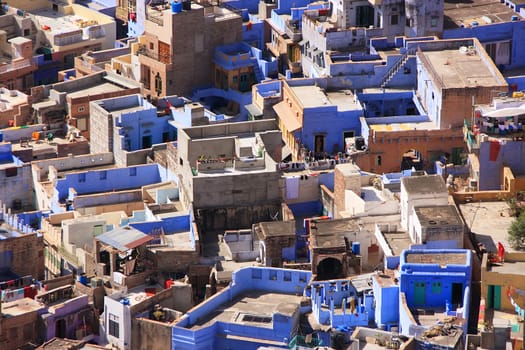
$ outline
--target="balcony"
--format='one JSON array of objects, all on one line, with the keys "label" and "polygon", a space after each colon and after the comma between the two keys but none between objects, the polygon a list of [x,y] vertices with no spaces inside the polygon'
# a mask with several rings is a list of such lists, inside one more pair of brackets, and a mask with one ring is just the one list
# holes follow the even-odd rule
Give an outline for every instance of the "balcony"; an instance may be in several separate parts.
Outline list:
[{"label": "balcony", "polygon": [[295,20],[289,20],[285,22],[285,32],[288,37],[294,42],[299,42],[302,38],[302,33],[301,29],[299,25],[299,21]]}]

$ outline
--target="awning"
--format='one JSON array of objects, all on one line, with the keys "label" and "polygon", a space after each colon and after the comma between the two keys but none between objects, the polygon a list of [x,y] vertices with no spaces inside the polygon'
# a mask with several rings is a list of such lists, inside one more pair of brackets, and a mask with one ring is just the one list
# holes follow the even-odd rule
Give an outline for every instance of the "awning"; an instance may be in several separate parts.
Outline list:
[{"label": "awning", "polygon": [[254,104],[247,104],[245,107],[249,114],[253,116],[254,117],[258,117],[263,115],[263,113],[259,108],[259,107]]},{"label": "awning", "polygon": [[288,132],[294,132],[302,127],[301,123],[299,122],[288,106],[286,102],[281,102],[273,106],[274,111],[278,114],[279,120],[283,123],[285,127]]},{"label": "awning", "polygon": [[123,252],[137,247],[146,243],[154,239],[154,237],[143,233],[135,228],[128,226],[124,226],[97,236],[96,235],[96,240],[97,240],[118,250]]},{"label": "awning", "polygon": [[502,108],[504,109],[500,109],[484,113],[483,116],[486,117],[500,118],[503,117],[512,117],[520,115],[525,115],[525,109],[521,108]]}]

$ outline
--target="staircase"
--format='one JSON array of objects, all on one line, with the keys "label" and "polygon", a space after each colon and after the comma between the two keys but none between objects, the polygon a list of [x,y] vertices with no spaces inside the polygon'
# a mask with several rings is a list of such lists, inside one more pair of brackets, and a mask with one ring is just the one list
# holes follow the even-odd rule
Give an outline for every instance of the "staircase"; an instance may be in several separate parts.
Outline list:
[{"label": "staircase", "polygon": [[253,68],[255,76],[256,76],[257,82],[259,82],[259,83],[265,79],[265,77],[260,68],[257,61],[255,59]]},{"label": "staircase", "polygon": [[407,50],[400,58],[385,75],[382,80],[380,86],[381,88],[385,88],[388,84],[399,71],[400,69],[404,67],[410,57],[409,58],[410,54]]}]

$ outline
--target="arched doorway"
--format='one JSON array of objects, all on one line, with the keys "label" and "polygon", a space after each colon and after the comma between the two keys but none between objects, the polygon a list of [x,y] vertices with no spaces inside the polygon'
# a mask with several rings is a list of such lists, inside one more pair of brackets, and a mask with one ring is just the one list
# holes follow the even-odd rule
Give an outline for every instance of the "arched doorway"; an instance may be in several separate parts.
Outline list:
[{"label": "arched doorway", "polygon": [[339,259],[331,258],[324,258],[317,266],[317,280],[327,280],[336,279],[344,277],[342,264]]},{"label": "arched doorway", "polygon": [[403,153],[401,164],[401,171],[405,170],[409,170],[413,168],[416,170],[423,170],[423,159],[421,154],[422,153],[415,149],[410,149]]}]

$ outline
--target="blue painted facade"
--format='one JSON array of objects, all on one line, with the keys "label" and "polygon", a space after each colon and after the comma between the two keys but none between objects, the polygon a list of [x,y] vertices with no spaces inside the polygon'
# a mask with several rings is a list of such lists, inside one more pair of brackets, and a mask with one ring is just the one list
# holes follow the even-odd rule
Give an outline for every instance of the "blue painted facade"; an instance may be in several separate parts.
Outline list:
[{"label": "blue painted facade", "polygon": [[255,291],[265,293],[302,294],[312,274],[306,271],[256,267],[247,267],[233,273],[230,286],[210,298],[205,302],[194,308],[181,318],[172,328],[172,349],[196,350],[203,349],[255,349],[265,344],[264,340],[284,342],[289,343],[294,331],[294,324],[292,318],[279,314],[273,314],[272,319],[272,328],[218,321],[208,325],[202,326],[197,329],[188,329],[201,319],[205,318],[223,305],[246,293]]},{"label": "blue painted facade", "polygon": [[325,151],[329,153],[335,153],[344,151],[345,144],[343,131],[354,131],[356,135],[360,135],[360,122],[359,118],[363,115],[363,110],[359,109],[353,110],[339,110],[337,105],[332,105],[328,106],[321,106],[303,109],[303,127],[300,133],[301,140],[304,146],[311,150],[315,150],[315,134],[325,134]]},{"label": "blue painted facade", "polygon": [[387,329],[390,326],[397,326],[399,322],[399,286],[396,284],[387,284],[383,285],[377,281],[382,278],[380,276],[376,278],[372,278],[373,285],[372,285],[376,308],[375,309],[375,323],[380,329],[383,324]]},{"label": "blue painted facade", "polygon": [[335,280],[333,281],[315,282],[311,284],[309,294],[312,301],[312,312],[317,322],[323,325],[329,325],[332,327],[348,327],[353,328],[359,326],[367,326],[374,318],[373,303],[374,305],[374,298],[373,294],[366,294],[362,297],[358,295],[357,291],[353,285],[347,280]]},{"label": "blue painted facade", "polygon": [[[169,122],[172,118],[171,112],[163,115],[158,115],[157,111],[157,107],[148,102],[145,98],[139,95],[119,97],[112,99],[104,100],[104,107],[112,105],[112,109],[117,109],[119,102],[128,103],[130,99],[136,99],[136,106],[142,106],[143,108],[127,112],[123,112],[114,118],[114,122],[116,127],[120,128],[119,133],[121,137],[121,144],[118,148],[123,149],[129,152],[151,147],[151,145],[158,144],[175,139],[176,130]],[[144,144],[146,137],[148,144]]]},{"label": "blue painted facade", "polygon": [[39,68],[35,70],[33,72],[34,85],[44,85],[53,83],[57,82],[58,76],[58,72],[60,69],[60,63],[57,58],[54,58],[55,54],[48,53],[50,54],[44,54],[36,55],[32,58]]},{"label": "blue painted facade", "polygon": [[[82,172],[68,174],[63,177],[56,180],[53,197],[50,209],[54,212],[64,212],[63,208],[60,207],[59,203],[64,203],[67,199],[71,200],[77,195],[106,192],[115,190],[116,191],[139,188],[143,186],[160,182],[161,178],[157,164],[148,164],[139,166]],[[69,190],[74,188],[74,192]]]},{"label": "blue painted facade", "polygon": [[[421,120],[425,120],[426,117],[424,114],[424,110],[413,91],[405,91],[393,92],[384,90],[386,91],[375,93],[358,93],[358,99],[362,106],[363,106],[365,118],[382,117],[394,117],[403,118],[406,116],[412,116],[416,119]],[[394,119],[391,123],[397,123]],[[418,119],[417,117],[425,117]]]},{"label": "blue painted facade", "polygon": [[491,190],[501,190],[502,178],[502,170],[504,166],[508,166],[514,174],[521,174],[525,173],[525,162],[523,162],[525,155],[525,142],[521,141],[511,141],[510,140],[499,144],[499,151],[495,160],[491,160],[490,156],[492,144],[491,142],[481,142],[479,150],[479,172],[478,187],[480,191]]},{"label": "blue painted facade", "polygon": [[[441,250],[404,250],[400,257],[400,292],[404,294],[408,308],[433,308],[444,309],[446,314],[450,316],[460,316],[466,321],[464,327],[465,332],[468,322],[470,299],[470,293],[472,258],[470,250],[462,249],[445,249]],[[415,326],[412,322],[410,312],[400,301],[400,326],[402,334],[411,335]],[[446,257],[449,253],[451,257],[463,256],[465,261],[456,263],[449,263]],[[417,262],[409,262],[412,255]],[[441,257],[434,259],[433,254]]]},{"label": "blue painted facade", "polygon": [[260,50],[262,50],[265,48],[264,33],[264,21],[262,21],[256,16],[249,15],[249,20],[247,23],[243,23],[242,30],[242,38],[243,42],[247,44]]}]

